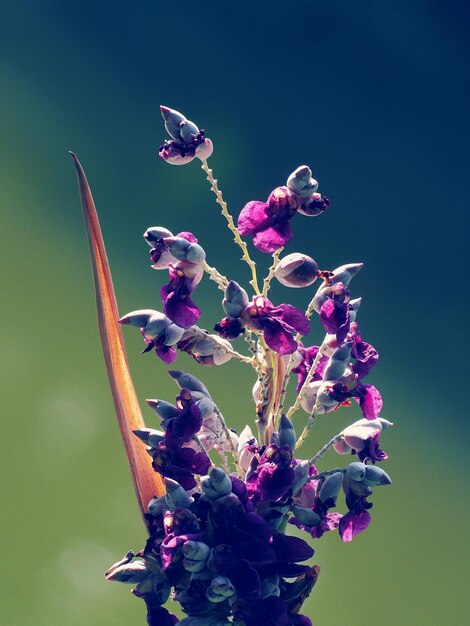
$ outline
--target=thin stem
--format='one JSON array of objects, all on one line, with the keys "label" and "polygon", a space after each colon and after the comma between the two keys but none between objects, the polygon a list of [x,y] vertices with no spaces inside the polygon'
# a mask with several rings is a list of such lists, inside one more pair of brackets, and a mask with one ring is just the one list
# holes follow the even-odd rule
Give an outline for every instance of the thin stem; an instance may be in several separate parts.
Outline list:
[{"label": "thin stem", "polygon": [[226,218],[229,228],[234,235],[234,239],[241,249],[243,253],[243,260],[249,265],[252,275],[252,279],[250,282],[257,296],[260,292],[257,280],[256,265],[249,255],[246,243],[241,238],[237,228],[234,223],[233,217],[229,214],[226,201],[225,203],[223,196],[217,185],[217,181],[213,176],[213,172],[208,165],[207,160],[202,160],[202,164],[201,167],[207,175],[207,179],[211,184],[211,189],[216,196],[216,200],[222,210],[222,215]]},{"label": "thin stem", "polygon": [[309,461],[310,465],[315,465],[317,461],[321,459],[328,451],[332,446],[340,440],[344,433],[339,433],[334,437],[317,452]]},{"label": "thin stem", "polygon": [[204,262],[204,269],[209,275],[210,279],[216,283],[221,291],[225,292],[225,289],[230,281],[224,276],[214,267],[208,265],[207,262]]},{"label": "thin stem", "polygon": [[295,450],[301,447],[309,435],[312,428],[315,422],[317,416],[317,412],[319,407],[316,404],[313,409],[308,418],[307,423],[296,443]]},{"label": "thin stem", "polygon": [[270,288],[270,284],[275,274],[276,269],[279,263],[279,257],[283,250],[283,247],[282,247],[272,254],[273,262],[269,270],[268,275],[264,278],[263,285],[262,295],[266,297],[268,292]]},{"label": "thin stem", "polygon": [[239,463],[237,450],[235,448],[232,437],[231,438],[231,433],[226,424],[225,419],[222,414],[216,406],[215,413],[219,420],[222,426],[223,431],[227,438],[235,465],[235,469],[238,477],[242,477],[242,475]]},{"label": "thin stem", "polygon": [[304,382],[297,397],[295,402],[287,412],[287,416],[290,417],[297,411],[300,406],[303,399],[307,391],[308,386],[311,381],[325,349],[328,335],[326,335],[321,345],[311,366]]},{"label": "thin stem", "polygon": [[321,480],[336,473],[340,472],[344,474],[346,469],[338,468],[339,467],[324,471],[316,475],[313,475],[308,478],[308,482],[314,481]]}]

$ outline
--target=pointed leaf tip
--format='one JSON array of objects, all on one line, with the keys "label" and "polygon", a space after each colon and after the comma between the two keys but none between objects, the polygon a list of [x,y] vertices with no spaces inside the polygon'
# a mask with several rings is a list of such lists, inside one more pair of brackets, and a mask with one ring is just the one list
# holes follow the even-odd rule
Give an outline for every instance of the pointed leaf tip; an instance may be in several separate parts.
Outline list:
[{"label": "pointed leaf tip", "polygon": [[151,469],[145,448],[133,435],[133,431],[145,427],[129,368],[121,329],[118,323],[119,316],[113,283],[98,217],[89,185],[84,171],[76,155],[70,152],[77,171],[80,195],[92,263],[99,327],[103,351],[120,431],[125,448],[138,501],[143,516],[147,509],[147,505],[154,495],[164,495],[165,489],[161,477]]}]

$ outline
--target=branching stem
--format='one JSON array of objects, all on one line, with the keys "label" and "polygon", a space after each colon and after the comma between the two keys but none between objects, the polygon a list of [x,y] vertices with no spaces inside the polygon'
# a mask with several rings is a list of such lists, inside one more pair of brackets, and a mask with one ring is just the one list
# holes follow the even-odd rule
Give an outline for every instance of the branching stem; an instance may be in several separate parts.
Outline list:
[{"label": "branching stem", "polygon": [[207,179],[211,185],[211,190],[215,194],[217,203],[220,205],[222,214],[226,219],[229,227],[234,236],[234,240],[240,247],[243,253],[243,260],[249,265],[252,275],[252,279],[250,282],[257,296],[260,295],[260,291],[257,280],[256,265],[249,255],[247,245],[241,238],[232,216],[229,214],[227,204],[224,200],[222,194],[217,185],[217,180],[213,176],[213,172],[208,165],[207,160],[202,160],[202,168],[207,175]]}]

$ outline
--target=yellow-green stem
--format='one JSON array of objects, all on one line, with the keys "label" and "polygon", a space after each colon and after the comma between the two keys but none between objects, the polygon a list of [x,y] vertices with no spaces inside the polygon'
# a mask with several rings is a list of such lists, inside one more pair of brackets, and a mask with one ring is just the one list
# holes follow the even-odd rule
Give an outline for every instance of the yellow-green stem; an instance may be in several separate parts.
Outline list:
[{"label": "yellow-green stem", "polygon": [[260,291],[257,280],[256,265],[249,255],[246,243],[241,238],[232,216],[229,214],[227,204],[224,200],[222,193],[218,188],[217,181],[213,176],[213,172],[208,165],[207,160],[202,160],[202,164],[201,166],[207,176],[207,180],[211,183],[211,189],[215,195],[217,202],[221,208],[222,215],[226,218],[229,228],[234,236],[234,240],[240,247],[243,253],[243,260],[249,265],[252,275],[252,279],[250,283],[255,291],[256,295],[260,295]]}]

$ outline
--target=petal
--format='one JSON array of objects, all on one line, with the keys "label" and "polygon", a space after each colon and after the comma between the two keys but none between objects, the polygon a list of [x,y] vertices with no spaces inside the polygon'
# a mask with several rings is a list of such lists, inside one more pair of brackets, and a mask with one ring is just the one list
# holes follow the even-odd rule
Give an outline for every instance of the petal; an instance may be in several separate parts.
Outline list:
[{"label": "petal", "polygon": [[339,531],[341,538],[344,542],[350,542],[356,536],[365,530],[368,526],[371,520],[370,515],[366,510],[357,515],[353,511],[349,511],[345,516],[343,516],[339,524]]},{"label": "petal", "polygon": [[188,328],[196,323],[200,316],[201,311],[188,295],[181,296],[177,290],[172,290],[171,281],[169,284],[162,287],[160,293],[165,314],[178,326],[182,328]]},{"label": "petal", "polygon": [[256,247],[263,252],[271,254],[275,252],[280,248],[285,246],[292,238],[292,232],[290,224],[288,223],[283,225],[269,226],[261,230],[260,228],[254,237],[253,242]]},{"label": "petal", "polygon": [[310,329],[310,325],[308,320],[304,313],[297,308],[289,304],[282,304],[272,310],[271,315],[278,318],[284,323],[288,325],[296,331],[304,335],[309,333]]},{"label": "petal", "polygon": [[294,562],[307,560],[314,554],[314,550],[303,540],[297,537],[289,536],[279,533],[274,536],[272,545],[276,552],[278,561]]},{"label": "petal", "polygon": [[378,417],[383,405],[383,400],[378,390],[373,385],[365,384],[361,384],[357,389],[359,398],[356,398],[360,405],[364,419],[373,420]]},{"label": "petal", "polygon": [[250,201],[243,208],[238,218],[238,230],[240,235],[244,236],[253,234],[262,227],[268,225],[269,219],[266,213],[267,204],[259,201]]},{"label": "petal", "polygon": [[176,349],[172,347],[156,345],[155,350],[157,355],[167,364],[171,364],[175,360],[177,356]]},{"label": "petal", "polygon": [[296,350],[297,344],[292,335],[292,334],[285,330],[280,322],[276,320],[271,320],[270,325],[265,327],[263,330],[264,338],[268,347],[269,347],[280,355],[291,354]]}]

